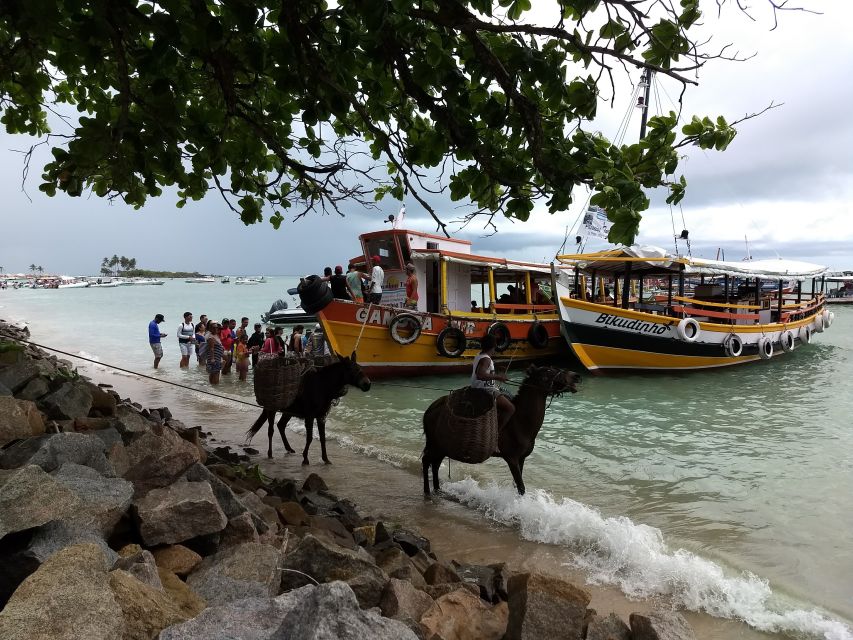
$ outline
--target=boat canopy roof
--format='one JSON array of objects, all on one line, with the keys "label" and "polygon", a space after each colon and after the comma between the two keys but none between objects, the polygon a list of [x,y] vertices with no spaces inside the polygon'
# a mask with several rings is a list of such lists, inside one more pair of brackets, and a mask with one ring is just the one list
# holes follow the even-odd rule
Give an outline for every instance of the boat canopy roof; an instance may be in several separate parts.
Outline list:
[{"label": "boat canopy roof", "polygon": [[631,263],[631,272],[635,274],[662,275],[682,272],[688,275],[727,275],[745,278],[758,278],[766,280],[802,280],[820,277],[826,273],[826,267],[809,263],[780,259],[731,262],[673,255],[658,247],[647,245],[635,245],[586,254],[560,255],[556,257],[561,263],[574,266],[584,272],[614,273],[624,273],[626,263]]},{"label": "boat canopy roof", "polygon": [[495,269],[548,274],[551,273],[550,265],[525,262],[496,257],[457,253],[444,250],[430,249],[423,249],[411,252],[412,259],[421,259],[427,261],[436,261],[440,259],[448,262]]}]

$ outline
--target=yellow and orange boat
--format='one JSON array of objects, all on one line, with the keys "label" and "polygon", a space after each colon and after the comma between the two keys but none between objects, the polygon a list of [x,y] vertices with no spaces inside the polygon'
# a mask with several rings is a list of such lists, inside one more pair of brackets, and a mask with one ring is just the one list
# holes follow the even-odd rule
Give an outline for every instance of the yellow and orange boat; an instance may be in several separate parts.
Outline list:
[{"label": "yellow and orange boat", "polygon": [[[480,351],[479,339],[488,333],[496,337],[499,353],[498,362],[515,363],[542,359],[569,352],[560,332],[560,320],[555,306],[548,296],[551,285],[551,266],[472,254],[471,242],[403,229],[390,229],[360,235],[363,255],[351,261],[357,265],[368,265],[372,256],[379,256],[385,274],[381,304],[358,304],[349,300],[325,299],[317,306],[303,297],[303,308],[314,310],[332,349],[341,354],[356,352],[359,363],[371,377],[408,376],[470,371],[474,356]],[[416,309],[403,308],[406,278],[404,268],[408,262],[416,267],[419,298]]]}]

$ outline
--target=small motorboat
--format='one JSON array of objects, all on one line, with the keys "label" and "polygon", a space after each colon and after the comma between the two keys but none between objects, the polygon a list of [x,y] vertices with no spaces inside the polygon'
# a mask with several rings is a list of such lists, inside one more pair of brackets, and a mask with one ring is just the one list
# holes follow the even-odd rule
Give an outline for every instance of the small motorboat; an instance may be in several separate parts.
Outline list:
[{"label": "small motorboat", "polygon": [[129,284],[138,285],[163,285],[165,280],[162,280],[151,278],[135,278],[129,282]]},{"label": "small motorboat", "polygon": [[57,286],[57,288],[62,289],[88,288],[91,284],[87,281],[82,279],[69,278],[63,277],[62,279],[62,283]]},{"label": "small motorboat", "polygon": [[230,277],[228,276],[223,276],[220,281],[223,285],[224,284],[230,283]]},{"label": "small motorboat", "polygon": [[280,325],[288,325],[316,323],[316,315],[308,313],[300,307],[298,303],[294,298],[294,306],[290,308],[286,301],[279,299],[273,303],[269,311],[261,316],[261,320],[267,324]]},{"label": "small motorboat", "polygon": [[93,281],[90,280],[90,288],[115,288],[121,286],[120,282],[116,280],[112,280],[111,278],[101,279],[103,278],[98,278],[97,280]]},{"label": "small motorboat", "polygon": [[256,285],[260,283],[256,278],[237,277],[234,283],[236,285]]},{"label": "small motorboat", "polygon": [[185,279],[185,283],[194,283],[198,284],[205,283],[215,283],[216,279],[213,277],[197,277],[193,278],[189,278]]}]

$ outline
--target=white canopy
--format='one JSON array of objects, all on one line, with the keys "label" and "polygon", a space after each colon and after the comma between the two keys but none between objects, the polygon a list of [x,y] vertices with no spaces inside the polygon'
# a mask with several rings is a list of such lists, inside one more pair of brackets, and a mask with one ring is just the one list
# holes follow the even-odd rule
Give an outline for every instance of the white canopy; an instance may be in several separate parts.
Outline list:
[{"label": "white canopy", "polygon": [[822,266],[809,263],[782,259],[760,260],[736,262],[729,262],[691,258],[685,268],[685,273],[702,274],[727,275],[748,278],[795,280],[804,280],[819,277],[826,273],[827,268]]}]

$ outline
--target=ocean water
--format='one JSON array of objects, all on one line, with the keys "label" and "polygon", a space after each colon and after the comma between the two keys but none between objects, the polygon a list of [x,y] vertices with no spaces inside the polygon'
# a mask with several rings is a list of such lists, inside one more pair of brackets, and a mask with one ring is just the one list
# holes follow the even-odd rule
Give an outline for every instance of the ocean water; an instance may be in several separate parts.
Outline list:
[{"label": "ocean water", "polygon": [[[331,453],[334,465],[319,471],[347,485],[338,491],[403,522],[415,521],[443,546],[475,560],[506,556],[521,564],[581,578],[608,603],[627,597],[628,607],[672,606],[689,613],[702,638],[853,638],[853,510],[850,505],[853,482],[853,309],[835,308],[836,322],[809,346],[767,362],[698,373],[585,377],[578,394],[555,399],[524,472],[529,494],[519,499],[504,463],[498,459],[477,466],[452,463],[442,470],[444,498],[424,501],[420,491],[421,413],[438,395],[466,383],[465,375],[376,382],[367,395],[352,389],[332,415],[327,430],[338,446]],[[179,370],[175,331],[185,310],[215,318],[248,316],[253,324],[297,279],[283,275],[257,287],[168,281],[164,286],[102,289],[0,291],[0,319],[29,324],[35,342],[173,382],[210,390],[202,369]],[[202,424],[220,440],[238,443],[258,412],[255,408],[115,372],[104,365],[81,364],[81,370],[152,407],[166,405],[187,424]],[[155,373],[147,340],[147,324],[156,312],[166,315],[163,363]],[[214,391],[229,397],[253,401],[251,381],[242,384],[231,375]],[[273,463],[293,474],[303,472],[297,456],[286,457],[276,434]],[[266,451],[266,434],[257,434],[252,446]],[[310,458],[319,463],[319,447],[315,442]],[[301,445],[300,426],[296,426],[294,445]],[[520,381],[522,370],[510,375]]]}]

